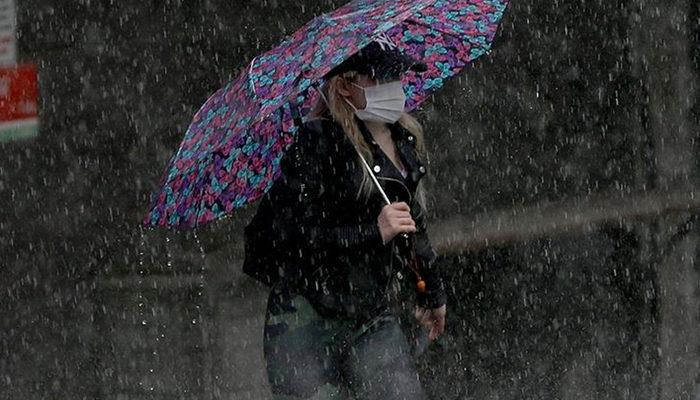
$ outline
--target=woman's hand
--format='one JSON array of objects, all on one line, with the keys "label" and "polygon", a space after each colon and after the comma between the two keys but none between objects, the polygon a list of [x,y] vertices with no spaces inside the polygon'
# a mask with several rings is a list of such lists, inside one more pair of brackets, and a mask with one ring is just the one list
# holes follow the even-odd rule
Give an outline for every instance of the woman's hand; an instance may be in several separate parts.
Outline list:
[{"label": "woman's hand", "polygon": [[420,307],[416,307],[415,312],[415,316],[423,326],[429,329],[429,339],[432,341],[445,331],[446,304],[441,306],[442,307],[431,309]]},{"label": "woman's hand", "polygon": [[378,224],[382,239],[385,245],[399,233],[409,232],[416,232],[416,226],[414,221],[411,216],[409,206],[404,202],[395,202],[383,207],[378,219]]}]

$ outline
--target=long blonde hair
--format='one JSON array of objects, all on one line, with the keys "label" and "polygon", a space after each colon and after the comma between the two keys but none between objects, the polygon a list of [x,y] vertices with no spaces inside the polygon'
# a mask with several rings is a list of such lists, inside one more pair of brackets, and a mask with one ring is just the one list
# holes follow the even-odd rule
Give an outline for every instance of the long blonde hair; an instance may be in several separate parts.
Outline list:
[{"label": "long blonde hair", "polygon": [[[353,81],[360,75],[353,70],[331,77],[320,89],[321,95],[310,114],[310,118],[322,118],[325,113],[329,111],[334,120],[341,125],[347,136],[369,164],[374,162],[369,144],[365,140],[354,117],[354,111],[339,92],[340,79]],[[423,129],[419,122],[407,113],[403,113],[398,122],[405,129],[415,136],[417,152],[422,155],[425,151]],[[358,154],[357,161],[363,174],[361,184],[356,196],[358,200],[362,196],[367,200],[376,189],[368,171],[363,165]],[[415,192],[416,199],[424,210],[426,209],[426,194],[420,181]]]}]

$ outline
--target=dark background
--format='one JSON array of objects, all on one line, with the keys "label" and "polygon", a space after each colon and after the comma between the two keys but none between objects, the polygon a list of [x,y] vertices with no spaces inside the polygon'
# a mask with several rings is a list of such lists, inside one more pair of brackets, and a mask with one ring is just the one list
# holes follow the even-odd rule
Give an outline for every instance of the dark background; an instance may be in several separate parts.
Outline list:
[{"label": "dark background", "polygon": [[[431,236],[441,253],[441,266],[451,285],[447,333],[417,360],[425,385],[435,399],[700,399],[700,268],[698,264],[698,134],[700,126],[700,4],[690,0],[548,1],[512,0],[491,54],[474,63],[417,113],[425,127],[429,151]],[[193,233],[160,230],[141,233],[137,226],[166,164],[200,104],[251,60],[316,15],[341,5],[325,1],[102,1],[18,0],[18,48],[20,61],[37,63],[40,75],[41,131],[37,139],[0,144],[0,317],[0,399],[268,398],[261,345],[266,289],[241,274],[241,232],[254,207]]]}]

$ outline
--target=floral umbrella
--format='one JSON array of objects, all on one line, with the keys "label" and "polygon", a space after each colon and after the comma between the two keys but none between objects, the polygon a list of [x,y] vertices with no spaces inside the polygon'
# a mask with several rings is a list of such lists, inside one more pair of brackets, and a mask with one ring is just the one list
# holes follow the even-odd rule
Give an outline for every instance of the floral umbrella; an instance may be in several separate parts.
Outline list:
[{"label": "floral umbrella", "polygon": [[319,91],[310,89],[321,86],[325,74],[381,35],[389,36],[404,53],[426,64],[429,69],[422,73],[407,72],[403,82],[407,98],[407,111],[412,110],[443,85],[445,80],[457,74],[468,64],[489,51],[509,0],[355,0],[332,12],[316,17],[287,38],[277,47],[253,59],[243,73],[213,94],[195,115],[176,154],[171,159],[143,223],[150,226],[194,227],[220,218],[264,195],[280,174],[280,161],[286,148],[293,142],[298,128],[292,110],[300,110],[301,119],[316,101]]}]

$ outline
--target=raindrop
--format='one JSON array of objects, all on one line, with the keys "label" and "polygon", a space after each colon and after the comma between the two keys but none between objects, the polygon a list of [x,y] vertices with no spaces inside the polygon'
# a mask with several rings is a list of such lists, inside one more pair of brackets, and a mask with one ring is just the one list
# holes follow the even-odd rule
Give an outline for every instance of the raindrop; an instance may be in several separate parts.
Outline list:
[{"label": "raindrop", "polygon": [[172,262],[173,258],[170,248],[170,241],[171,241],[170,237],[166,234],[165,241],[166,239],[166,263],[169,268],[172,268],[173,260]]}]

